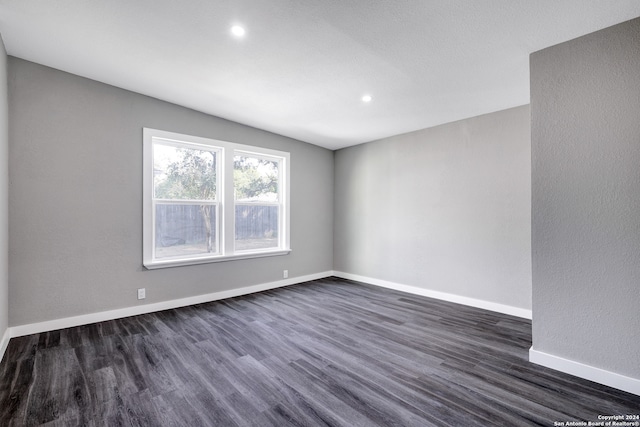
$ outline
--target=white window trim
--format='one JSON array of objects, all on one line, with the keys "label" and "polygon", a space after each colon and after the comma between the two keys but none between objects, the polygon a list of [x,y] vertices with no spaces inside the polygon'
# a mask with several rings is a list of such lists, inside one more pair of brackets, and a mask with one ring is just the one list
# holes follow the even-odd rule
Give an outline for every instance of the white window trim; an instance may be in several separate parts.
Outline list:
[{"label": "white window trim", "polygon": [[[210,263],[234,260],[285,255],[290,253],[290,153],[252,146],[152,129],[144,127],[143,132],[143,265],[148,269],[153,269]],[[199,144],[204,146],[220,148],[220,173],[223,185],[219,187],[217,204],[219,211],[219,253],[199,255],[185,258],[154,259],[154,236],[155,213],[153,195],[154,178],[153,151],[153,138],[163,139],[175,143]],[[233,158],[236,151],[251,155],[281,158],[280,177],[280,195],[282,201],[276,204],[283,207],[279,213],[280,247],[250,251],[235,251],[235,205],[233,187]],[[249,202],[238,202],[238,204],[252,204]],[[263,205],[271,203],[259,203]]]}]

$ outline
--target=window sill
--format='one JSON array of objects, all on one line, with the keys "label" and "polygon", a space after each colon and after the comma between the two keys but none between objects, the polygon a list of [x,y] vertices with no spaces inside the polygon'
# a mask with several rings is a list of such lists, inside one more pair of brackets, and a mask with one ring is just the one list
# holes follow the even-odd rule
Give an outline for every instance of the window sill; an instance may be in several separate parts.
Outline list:
[{"label": "window sill", "polygon": [[144,261],[143,264],[145,268],[150,270],[157,269],[183,266],[204,264],[229,261],[247,259],[267,257],[287,255],[291,252],[291,249],[284,249],[280,250],[268,251],[260,252],[242,253],[231,255],[222,255],[210,257],[187,258],[162,261]]}]

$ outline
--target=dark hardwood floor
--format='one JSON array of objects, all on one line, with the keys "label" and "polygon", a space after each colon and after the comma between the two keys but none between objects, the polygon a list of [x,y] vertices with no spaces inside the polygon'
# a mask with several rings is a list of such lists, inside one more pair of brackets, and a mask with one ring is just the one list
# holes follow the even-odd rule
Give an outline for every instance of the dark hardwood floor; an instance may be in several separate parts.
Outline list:
[{"label": "dark hardwood floor", "polygon": [[640,414],[639,397],[528,363],[528,350],[531,344],[531,322],[509,316],[333,278],[321,280],[227,300],[12,339],[0,367],[0,426],[85,426],[368,426],[554,426],[554,422],[597,421],[598,415]]}]

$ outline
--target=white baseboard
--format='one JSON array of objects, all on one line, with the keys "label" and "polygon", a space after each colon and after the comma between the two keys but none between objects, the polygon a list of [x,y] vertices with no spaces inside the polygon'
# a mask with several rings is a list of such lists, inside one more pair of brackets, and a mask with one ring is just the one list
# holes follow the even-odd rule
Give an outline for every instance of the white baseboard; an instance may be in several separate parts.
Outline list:
[{"label": "white baseboard", "polygon": [[628,392],[640,396],[640,379],[636,379],[605,370],[550,354],[535,350],[532,347],[529,351],[529,358],[530,362],[585,379],[604,385]]},{"label": "white baseboard", "polygon": [[179,299],[124,308],[64,318],[41,322],[9,327],[9,337],[16,337],[83,325],[132,316],[208,302],[245,295],[327,277],[334,275],[332,271],[325,272],[302,276],[240,288]]},{"label": "white baseboard", "polygon": [[510,306],[483,300],[476,299],[412,286],[387,281],[338,271],[334,271],[334,276],[366,283],[373,285],[427,297],[451,302],[483,309],[510,315],[531,320],[532,318],[532,311],[527,309]]},{"label": "white baseboard", "polygon": [[10,332],[10,328],[7,328],[4,333],[0,341],[0,362],[1,362],[4,356],[6,350],[8,346],[10,338],[11,338]]}]

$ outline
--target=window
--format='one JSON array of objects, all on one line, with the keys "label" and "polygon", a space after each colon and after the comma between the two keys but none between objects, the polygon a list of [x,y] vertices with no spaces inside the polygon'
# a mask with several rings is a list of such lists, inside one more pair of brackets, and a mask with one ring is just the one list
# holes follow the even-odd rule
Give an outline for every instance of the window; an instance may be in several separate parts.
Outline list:
[{"label": "window", "polygon": [[289,254],[289,205],[288,201],[289,153],[150,129],[144,129],[144,209],[143,250],[144,264],[148,269],[256,257]]},{"label": "window", "polygon": [[234,188],[235,210],[235,251],[248,251],[275,248],[279,246],[280,212],[282,208],[279,191],[280,177],[279,172],[282,168],[282,158],[278,158],[245,152],[238,151],[234,152]]}]

